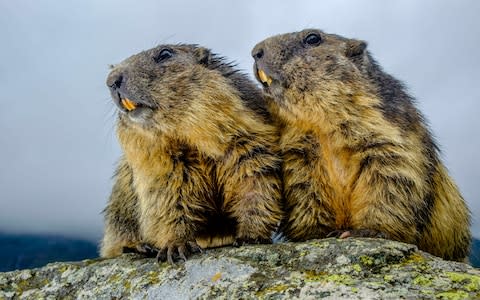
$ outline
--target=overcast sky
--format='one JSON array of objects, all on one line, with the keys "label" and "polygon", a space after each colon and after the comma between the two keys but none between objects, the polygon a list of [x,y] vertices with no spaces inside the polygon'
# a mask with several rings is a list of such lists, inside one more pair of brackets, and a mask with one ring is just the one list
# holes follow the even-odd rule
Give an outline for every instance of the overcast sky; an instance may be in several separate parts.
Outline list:
[{"label": "overcast sky", "polygon": [[107,65],[116,63],[133,54],[161,43],[196,43],[206,46],[238,63],[240,68],[251,74],[250,50],[259,41],[271,35],[311,27],[368,41],[370,50],[387,72],[404,81],[418,101],[420,109],[427,117],[443,151],[443,158],[470,206],[474,219],[473,234],[480,237],[480,157],[480,103],[480,1],[417,1],[338,1],[262,1],[158,1],[88,0],[82,1],[0,0],[0,231],[61,233],[96,238],[101,236],[103,224],[101,212],[105,205],[111,186],[111,175],[120,152],[114,132],[115,110],[104,82],[109,70]]}]

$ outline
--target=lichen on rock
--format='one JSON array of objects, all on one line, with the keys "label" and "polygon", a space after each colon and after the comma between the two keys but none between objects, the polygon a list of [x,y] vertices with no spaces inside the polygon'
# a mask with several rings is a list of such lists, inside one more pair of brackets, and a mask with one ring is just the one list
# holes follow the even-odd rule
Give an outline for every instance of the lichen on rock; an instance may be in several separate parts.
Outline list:
[{"label": "lichen on rock", "polygon": [[299,243],[282,243],[270,245],[253,245],[236,248],[228,247],[207,250],[202,254],[194,256],[185,263],[172,266],[165,263],[159,264],[153,259],[133,254],[127,254],[114,259],[100,259],[66,263],[53,263],[41,268],[0,273],[0,299],[110,299],[114,298],[149,299],[212,299],[216,298],[243,299],[303,299],[307,298],[344,299],[460,299],[480,297],[480,271],[466,264],[446,261],[420,251],[412,245],[381,239],[338,239],[330,238]]}]

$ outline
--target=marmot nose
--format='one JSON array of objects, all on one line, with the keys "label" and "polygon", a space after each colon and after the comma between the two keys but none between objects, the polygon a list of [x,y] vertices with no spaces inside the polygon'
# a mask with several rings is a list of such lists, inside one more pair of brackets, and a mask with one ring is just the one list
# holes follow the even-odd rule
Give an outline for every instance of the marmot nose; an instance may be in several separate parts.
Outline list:
[{"label": "marmot nose", "polygon": [[125,77],[123,74],[119,73],[115,73],[110,74],[107,80],[107,83],[108,87],[112,90],[117,90],[121,88],[125,81]]},{"label": "marmot nose", "polygon": [[254,48],[252,52],[252,55],[255,60],[260,59],[264,56],[264,50],[261,48]]}]

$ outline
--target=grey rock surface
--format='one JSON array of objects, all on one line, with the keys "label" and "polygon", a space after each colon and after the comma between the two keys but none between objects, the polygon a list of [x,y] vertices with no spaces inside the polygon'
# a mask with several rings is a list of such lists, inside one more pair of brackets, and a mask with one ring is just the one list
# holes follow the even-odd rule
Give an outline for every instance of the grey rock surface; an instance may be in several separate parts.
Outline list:
[{"label": "grey rock surface", "polygon": [[41,268],[0,273],[0,299],[234,299],[450,299],[480,298],[480,271],[466,264],[445,261],[420,251],[413,245],[378,239],[336,239],[330,238],[302,243],[282,243],[271,245],[256,245],[237,248],[227,247],[209,250],[175,266],[156,263],[155,259],[146,258],[133,254],[126,254],[118,258],[105,260],[101,259],[67,263],[53,263]]}]

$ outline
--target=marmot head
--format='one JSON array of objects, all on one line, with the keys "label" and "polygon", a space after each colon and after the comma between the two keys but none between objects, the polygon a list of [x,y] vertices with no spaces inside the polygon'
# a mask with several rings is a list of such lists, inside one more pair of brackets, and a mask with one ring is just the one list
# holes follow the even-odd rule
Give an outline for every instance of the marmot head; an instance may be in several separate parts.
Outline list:
[{"label": "marmot head", "polygon": [[209,120],[228,114],[232,107],[241,106],[242,100],[253,103],[261,98],[261,93],[244,75],[236,71],[230,63],[226,63],[224,59],[214,54],[208,49],[194,45],[162,45],[132,56],[113,68],[107,79],[107,83],[114,101],[120,109],[119,119],[119,128],[126,127],[133,128],[143,131],[177,132],[181,128],[209,126]]},{"label": "marmot head", "polygon": [[313,119],[318,118],[316,113],[321,112],[326,113],[332,106],[340,104],[334,102],[344,95],[355,94],[365,87],[369,88],[367,71],[369,56],[366,50],[366,42],[354,39],[349,39],[336,35],[328,34],[316,29],[308,29],[303,31],[273,36],[257,44],[252,51],[252,55],[255,60],[254,71],[256,78],[263,84],[265,93],[272,97],[277,105],[305,118],[309,113]]}]

